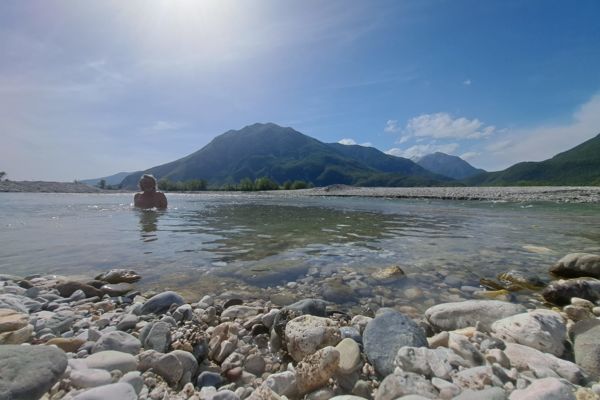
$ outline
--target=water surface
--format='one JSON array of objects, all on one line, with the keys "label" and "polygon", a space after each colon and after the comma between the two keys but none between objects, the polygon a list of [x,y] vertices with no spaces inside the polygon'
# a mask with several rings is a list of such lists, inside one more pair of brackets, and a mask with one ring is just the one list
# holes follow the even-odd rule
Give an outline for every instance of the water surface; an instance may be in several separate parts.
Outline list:
[{"label": "water surface", "polygon": [[[352,285],[352,296],[341,297],[339,301],[367,302],[381,296],[404,298],[403,304],[419,305],[447,299],[447,293],[466,297],[455,289],[478,285],[480,277],[493,278],[499,273],[513,268],[548,280],[548,266],[568,252],[600,251],[600,206],[544,203],[508,203],[317,197],[306,198],[245,194],[169,194],[169,210],[161,212],[132,209],[130,194],[30,194],[0,193],[0,272],[24,275],[39,273],[91,276],[109,268],[120,267],[135,269],[143,275],[142,288],[175,288],[196,299],[208,291],[233,290],[268,294],[270,290],[309,276],[317,277],[313,286],[317,296],[322,281],[338,279],[343,284],[350,282],[355,271],[358,280],[379,268],[400,264],[410,278],[396,286],[378,289],[369,281]],[[423,292],[406,297],[404,292],[410,286]]]}]

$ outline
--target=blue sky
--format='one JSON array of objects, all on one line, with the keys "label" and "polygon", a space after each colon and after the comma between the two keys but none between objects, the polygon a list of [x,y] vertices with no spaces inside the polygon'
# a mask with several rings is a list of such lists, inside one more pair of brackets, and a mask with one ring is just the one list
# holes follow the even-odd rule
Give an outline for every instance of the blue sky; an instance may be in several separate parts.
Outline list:
[{"label": "blue sky", "polygon": [[190,154],[223,132],[257,122],[275,122],[324,141],[365,144],[399,156],[416,157],[438,150],[463,157],[476,166],[496,171],[519,161],[545,159],[600,133],[600,2],[595,0],[467,1],[265,1],[189,0],[75,1],[1,1],[0,7],[0,168],[12,179],[74,180],[148,168]]}]

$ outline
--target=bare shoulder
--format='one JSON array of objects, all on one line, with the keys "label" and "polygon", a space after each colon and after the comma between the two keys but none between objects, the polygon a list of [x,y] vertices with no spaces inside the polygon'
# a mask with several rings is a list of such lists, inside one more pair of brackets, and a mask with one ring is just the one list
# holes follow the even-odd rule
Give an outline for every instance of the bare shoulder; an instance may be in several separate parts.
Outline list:
[{"label": "bare shoulder", "polygon": [[157,192],[157,200],[158,204],[157,207],[160,208],[167,208],[167,203],[168,205],[167,199],[164,193],[160,192]]}]

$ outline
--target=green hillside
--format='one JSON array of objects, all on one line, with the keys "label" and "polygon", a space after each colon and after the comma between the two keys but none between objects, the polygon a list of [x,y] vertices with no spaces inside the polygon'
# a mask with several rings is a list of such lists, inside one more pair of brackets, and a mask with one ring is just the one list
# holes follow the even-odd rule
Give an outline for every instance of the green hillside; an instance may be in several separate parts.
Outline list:
[{"label": "green hillside", "polygon": [[386,155],[378,150],[364,147],[348,150],[337,145],[326,144],[291,129],[270,123],[250,125],[238,131],[229,131],[217,137],[201,149],[181,159],[130,175],[123,180],[122,185],[126,188],[134,188],[142,173],[150,173],[160,179],[166,178],[172,181],[187,181],[193,179],[205,179],[210,187],[219,187],[229,184],[236,184],[245,178],[254,179],[265,176],[281,183],[288,181],[301,180],[320,186],[335,184],[343,184],[369,186],[430,186],[450,181],[450,179],[429,172],[409,160]]},{"label": "green hillside", "polygon": [[486,172],[486,171],[474,167],[460,157],[438,152],[436,152],[420,158],[416,163],[429,171],[455,179],[464,179]]},{"label": "green hillside", "polygon": [[524,162],[516,164],[502,171],[487,173],[465,180],[465,184],[485,186],[532,185],[550,185],[593,186],[600,185],[600,134],[595,137],[567,151],[558,154],[550,159],[539,162]]}]

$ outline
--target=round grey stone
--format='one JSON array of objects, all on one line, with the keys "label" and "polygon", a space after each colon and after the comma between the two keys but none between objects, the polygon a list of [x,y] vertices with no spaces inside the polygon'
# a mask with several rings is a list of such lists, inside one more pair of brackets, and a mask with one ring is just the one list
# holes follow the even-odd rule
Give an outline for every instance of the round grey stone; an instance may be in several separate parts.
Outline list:
[{"label": "round grey stone", "polygon": [[165,291],[154,296],[145,302],[142,308],[142,313],[145,314],[151,313],[158,314],[162,314],[168,311],[171,305],[175,304],[179,306],[184,304],[184,299],[180,295],[175,292],[171,291]]},{"label": "round grey stone", "polygon": [[121,382],[97,387],[86,391],[75,396],[72,400],[104,400],[108,399],[117,400],[137,400],[138,397],[133,387],[130,384]]}]

